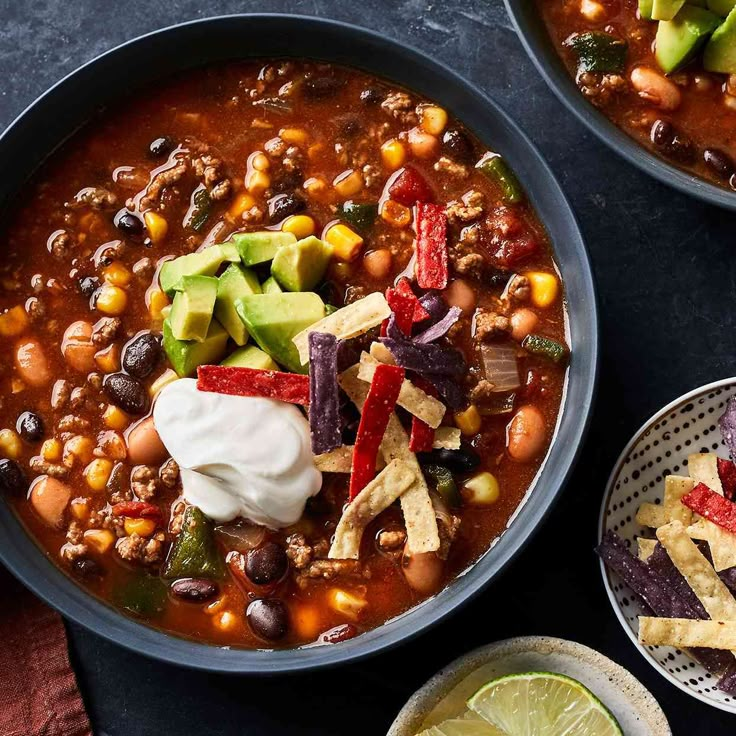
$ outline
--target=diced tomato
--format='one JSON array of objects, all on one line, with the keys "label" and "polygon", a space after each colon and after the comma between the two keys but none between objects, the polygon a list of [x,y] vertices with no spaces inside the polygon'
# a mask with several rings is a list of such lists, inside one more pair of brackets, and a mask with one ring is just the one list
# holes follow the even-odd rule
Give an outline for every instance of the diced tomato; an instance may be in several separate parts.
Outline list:
[{"label": "diced tomato", "polygon": [[526,235],[515,239],[503,242],[494,255],[495,260],[500,266],[508,268],[514,267],[519,263],[537,253],[539,249],[539,242],[531,236]]},{"label": "diced tomato", "polygon": [[125,501],[113,505],[112,512],[114,516],[123,516],[131,518],[147,518],[156,520],[160,520],[162,516],[160,509],[153,504],[139,501]]},{"label": "diced tomato", "polygon": [[389,186],[389,194],[392,199],[410,208],[419,202],[431,202],[435,199],[432,190],[422,175],[412,167],[408,166],[401,170],[393,181]]}]

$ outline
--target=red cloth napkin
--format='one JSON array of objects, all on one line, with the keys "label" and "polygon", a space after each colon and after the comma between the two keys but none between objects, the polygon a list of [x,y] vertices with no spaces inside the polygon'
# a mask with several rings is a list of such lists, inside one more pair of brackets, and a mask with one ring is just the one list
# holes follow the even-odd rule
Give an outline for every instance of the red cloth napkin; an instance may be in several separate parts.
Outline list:
[{"label": "red cloth napkin", "polygon": [[92,736],[91,727],[69,662],[66,633],[60,616],[49,608],[24,588],[4,569],[0,567],[0,638],[0,736]]}]

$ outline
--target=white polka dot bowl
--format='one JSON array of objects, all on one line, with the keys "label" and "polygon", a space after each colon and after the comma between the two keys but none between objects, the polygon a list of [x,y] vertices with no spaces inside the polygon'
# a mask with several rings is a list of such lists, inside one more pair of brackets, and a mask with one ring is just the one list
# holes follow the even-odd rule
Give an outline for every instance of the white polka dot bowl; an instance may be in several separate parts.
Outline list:
[{"label": "white polka dot bowl", "polygon": [[[728,451],[722,443],[717,421],[724,411],[726,402],[736,392],[736,378],[727,378],[698,388],[676,399],[651,417],[637,432],[621,454],[608,481],[599,519],[599,540],[608,529],[616,532],[636,555],[636,538],[646,532],[635,520],[637,509],[643,502],[662,503],[664,477],[669,474],[687,474],[687,456],[699,452],[713,452],[728,458]],[[644,613],[638,600],[616,574],[610,571],[601,562],[601,570],[606,591],[615,612],[625,631],[647,661],[663,676],[679,689],[707,704],[728,712],[736,713],[736,699],[717,689],[717,679],[683,652],[674,648],[645,646],[638,643],[638,616]]]}]

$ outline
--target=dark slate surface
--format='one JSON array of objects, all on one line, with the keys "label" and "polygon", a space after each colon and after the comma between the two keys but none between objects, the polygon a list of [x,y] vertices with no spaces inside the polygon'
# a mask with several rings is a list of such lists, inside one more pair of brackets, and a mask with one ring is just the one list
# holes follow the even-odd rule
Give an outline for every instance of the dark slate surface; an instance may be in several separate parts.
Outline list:
[{"label": "dark slate surface", "polygon": [[732,374],[732,330],[736,308],[736,261],[732,256],[735,216],[703,205],[663,186],[616,158],[566,112],[545,86],[520,47],[499,0],[415,0],[344,3],[333,0],[257,2],[252,1],[128,0],[126,4],[52,0],[23,3],[0,0],[0,126],[6,124],[50,84],[88,59],[129,38],[180,21],[216,14],[253,11],[298,12],[356,22],[409,42],[453,66],[499,101],[531,136],[551,164],[576,209],[587,240],[599,288],[603,350],[601,381],[596,411],[583,458],[563,498],[537,538],[494,586],[467,608],[411,644],[355,667],[275,680],[211,676],[164,665],[123,650],[73,626],[69,626],[75,666],[97,733],[118,736],[134,734],[321,736],[383,733],[407,697],[442,665],[475,646],[513,635],[544,634],[572,638],[602,651],[634,672],[663,704],[676,734],[723,734],[734,719],[683,695],[651,669],[626,638],[607,603],[592,550],[599,502],[609,469],[630,435],[655,410],[687,389]]}]

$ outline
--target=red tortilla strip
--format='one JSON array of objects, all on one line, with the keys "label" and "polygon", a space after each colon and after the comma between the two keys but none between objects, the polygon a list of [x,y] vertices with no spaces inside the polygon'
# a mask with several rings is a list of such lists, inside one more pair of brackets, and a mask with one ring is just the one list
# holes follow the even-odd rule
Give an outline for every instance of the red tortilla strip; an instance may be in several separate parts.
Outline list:
[{"label": "red tortilla strip", "polygon": [[424,289],[445,289],[449,279],[447,238],[447,217],[444,206],[419,202],[416,209],[416,249],[417,259],[416,272],[418,285]]},{"label": "red tortilla strip", "polygon": [[395,290],[399,293],[411,298],[414,304],[413,322],[419,322],[429,318],[430,316],[429,312],[423,306],[419,299],[415,294],[407,277],[403,276],[398,281],[395,286]]},{"label": "red tortilla strip", "polygon": [[731,533],[736,534],[736,504],[713,491],[701,482],[689,493],[682,498],[682,503],[706,519]]},{"label": "red tortilla strip", "polygon": [[377,455],[390,418],[393,413],[405,375],[404,370],[400,367],[383,364],[379,364],[376,368],[362,412],[353,452],[349,497],[351,502],[375,476]]},{"label": "red tortilla strip", "polygon": [[309,405],[309,377],[305,375],[238,367],[203,365],[198,368],[198,377],[197,386],[198,390],[232,395],[270,398],[290,403],[304,405]]},{"label": "red tortilla strip", "polygon": [[399,292],[396,288],[388,288],[386,291],[386,299],[393,313],[396,324],[403,334],[408,337],[411,336],[414,319],[415,301],[419,302],[414,295],[408,296],[407,294]]},{"label": "red tortilla strip", "polygon": [[[428,452],[432,450],[435,436],[435,430],[426,423],[414,415],[412,419],[409,447],[410,451],[415,453],[422,452]],[[438,393],[434,386],[421,376],[417,376],[414,381],[415,384],[431,397],[438,398]]]},{"label": "red tortilla strip", "polygon": [[736,500],[736,464],[728,460],[721,458],[717,458],[717,470],[723,489],[724,496],[728,499],[732,501]]}]

